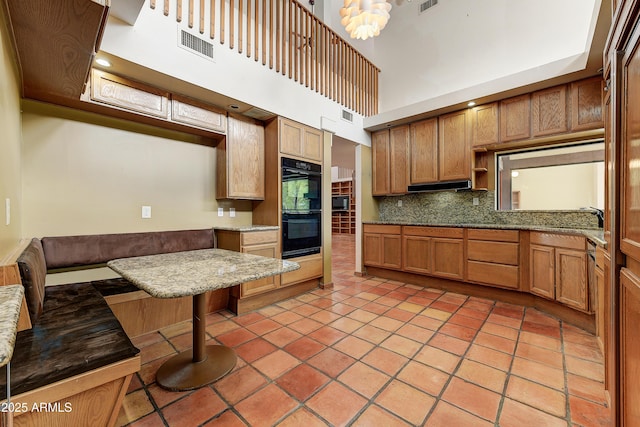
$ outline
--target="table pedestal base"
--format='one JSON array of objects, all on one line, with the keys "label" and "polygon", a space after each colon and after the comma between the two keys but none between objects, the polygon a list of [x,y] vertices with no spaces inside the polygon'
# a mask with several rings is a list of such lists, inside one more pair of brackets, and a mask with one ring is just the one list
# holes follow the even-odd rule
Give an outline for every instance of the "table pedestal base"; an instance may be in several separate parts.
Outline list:
[{"label": "table pedestal base", "polygon": [[228,347],[219,345],[209,345],[205,347],[206,353],[204,360],[197,362],[193,362],[193,352],[191,349],[178,354],[165,362],[158,370],[156,376],[156,380],[159,385],[164,388],[171,391],[184,391],[196,389],[213,382],[230,372],[234,367],[237,361],[237,357],[234,351]]}]

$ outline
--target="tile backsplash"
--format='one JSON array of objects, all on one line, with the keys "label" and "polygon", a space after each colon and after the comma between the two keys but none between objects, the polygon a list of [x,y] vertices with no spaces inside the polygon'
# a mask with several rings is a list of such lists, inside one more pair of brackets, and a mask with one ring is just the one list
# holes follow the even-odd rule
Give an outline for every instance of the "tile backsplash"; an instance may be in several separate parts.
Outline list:
[{"label": "tile backsplash", "polygon": [[[598,219],[591,211],[495,211],[495,191],[465,191],[453,192],[447,191],[430,193],[418,193],[395,197],[385,197],[379,198],[379,207],[380,221],[391,222],[436,224],[494,224],[544,226],[558,228],[569,228],[592,229],[598,228]],[[473,204],[474,198],[478,198],[478,205]],[[400,200],[403,206],[397,206]]]}]

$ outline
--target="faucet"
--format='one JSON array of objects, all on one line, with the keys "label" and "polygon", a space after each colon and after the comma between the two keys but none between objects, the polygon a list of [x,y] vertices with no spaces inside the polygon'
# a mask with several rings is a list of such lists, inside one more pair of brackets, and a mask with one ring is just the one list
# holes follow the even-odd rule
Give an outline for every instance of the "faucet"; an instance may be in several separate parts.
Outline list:
[{"label": "faucet", "polygon": [[593,210],[592,213],[597,216],[598,220],[598,226],[599,228],[603,228],[604,226],[604,211],[601,209],[593,207],[591,207],[589,208]]}]

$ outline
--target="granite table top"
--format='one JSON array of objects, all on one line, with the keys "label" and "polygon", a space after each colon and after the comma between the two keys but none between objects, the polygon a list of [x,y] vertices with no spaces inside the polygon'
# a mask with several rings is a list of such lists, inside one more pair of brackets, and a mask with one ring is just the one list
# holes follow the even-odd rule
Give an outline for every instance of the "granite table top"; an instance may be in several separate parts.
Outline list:
[{"label": "granite table top", "polygon": [[11,359],[13,352],[21,306],[24,294],[24,289],[22,285],[10,285],[6,286],[0,286],[0,367],[6,365]]},{"label": "granite table top", "polygon": [[223,230],[228,231],[245,232],[264,231],[275,230],[279,230],[280,228],[279,226],[257,225],[246,225],[244,226],[218,226],[214,227],[214,230]]},{"label": "granite table top", "polygon": [[296,270],[301,267],[295,262],[265,257],[220,249],[203,249],[198,250],[120,259],[109,261],[107,265],[128,280],[154,297],[161,298],[172,298],[199,294],[208,291],[230,287],[241,283]]}]

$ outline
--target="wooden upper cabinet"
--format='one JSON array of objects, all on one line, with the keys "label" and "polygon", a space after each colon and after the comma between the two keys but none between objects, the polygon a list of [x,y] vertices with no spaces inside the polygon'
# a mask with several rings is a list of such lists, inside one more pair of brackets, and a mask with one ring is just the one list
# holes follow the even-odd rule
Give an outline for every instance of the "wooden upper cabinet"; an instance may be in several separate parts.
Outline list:
[{"label": "wooden upper cabinet", "polygon": [[471,132],[472,146],[475,147],[499,143],[499,111],[498,102],[479,106],[472,108],[469,112],[471,119]]},{"label": "wooden upper cabinet", "polygon": [[172,95],[171,100],[171,121],[172,121],[221,133],[226,133],[227,125],[227,115],[225,111],[216,108],[185,97],[176,95]]},{"label": "wooden upper cabinet", "polygon": [[566,85],[562,85],[535,92],[531,95],[531,118],[532,136],[537,137],[566,132],[568,130],[567,123],[567,89]]},{"label": "wooden upper cabinet", "polygon": [[410,126],[410,184],[416,184],[434,182],[438,182],[438,145],[437,118],[433,118],[413,123]]},{"label": "wooden upper cabinet", "polygon": [[406,194],[409,183],[409,125],[394,128],[390,130],[390,190],[392,194]]},{"label": "wooden upper cabinet", "polygon": [[439,181],[445,181],[465,179],[470,179],[471,175],[470,146],[469,128],[467,118],[467,112],[464,110],[441,116],[438,119],[438,127],[439,137],[438,144],[439,166]]},{"label": "wooden upper cabinet", "polygon": [[385,195],[390,194],[390,135],[388,130],[384,130],[373,133],[372,138],[372,195]]},{"label": "wooden upper cabinet", "polygon": [[280,127],[279,131],[280,139],[280,152],[283,154],[322,163],[323,154],[322,132],[318,130],[284,118],[280,118]]},{"label": "wooden upper cabinet", "polygon": [[603,89],[603,80],[599,77],[592,78],[572,83],[570,87],[571,97],[571,131],[578,131],[590,129],[604,128],[602,95]]},{"label": "wooden upper cabinet", "polygon": [[500,102],[500,136],[501,142],[505,142],[522,139],[530,138],[531,134],[530,115],[530,95],[526,94],[516,97],[507,99]]},{"label": "wooden upper cabinet", "polygon": [[265,176],[264,129],[260,123],[242,117],[230,115],[228,119],[228,126],[227,137],[217,147],[216,182],[216,199],[231,199],[264,200],[265,192]]}]

